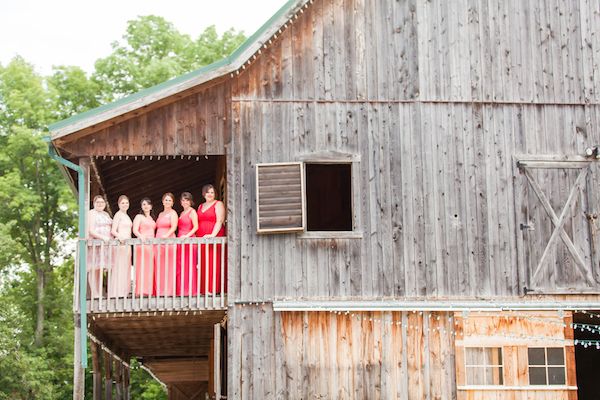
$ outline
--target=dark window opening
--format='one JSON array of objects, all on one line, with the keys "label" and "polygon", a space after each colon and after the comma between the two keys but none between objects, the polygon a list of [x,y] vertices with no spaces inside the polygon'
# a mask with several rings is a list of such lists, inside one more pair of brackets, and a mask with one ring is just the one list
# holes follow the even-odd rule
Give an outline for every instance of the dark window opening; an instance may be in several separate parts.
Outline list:
[{"label": "dark window opening", "polygon": [[[575,348],[576,379],[578,388],[577,395],[578,400],[593,400],[597,399],[600,392],[600,381],[598,378],[598,367],[600,364],[600,353],[595,344],[589,345],[585,347],[579,343]],[[586,340],[595,341],[600,340],[600,336],[595,329],[588,329],[598,324],[598,318],[592,318],[593,314],[597,315],[600,311],[596,310],[585,313],[576,313],[573,318],[574,326],[574,339],[579,341]]]},{"label": "dark window opening", "polygon": [[351,164],[306,164],[306,193],[307,231],[352,231],[351,171]]}]

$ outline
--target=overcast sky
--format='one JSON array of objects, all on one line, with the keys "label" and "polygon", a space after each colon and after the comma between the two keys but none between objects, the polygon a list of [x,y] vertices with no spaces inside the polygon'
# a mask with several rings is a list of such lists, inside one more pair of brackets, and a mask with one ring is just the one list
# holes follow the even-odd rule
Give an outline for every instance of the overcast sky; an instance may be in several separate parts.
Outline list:
[{"label": "overcast sky", "polygon": [[238,30],[243,30],[247,36],[251,35],[284,4],[286,0],[196,0],[106,0],[100,1],[78,0],[8,0],[0,4],[0,64],[5,65],[17,54],[34,64],[38,73],[49,74],[53,65],[77,65],[90,72],[96,59],[106,56],[111,50],[110,43],[119,40],[125,31],[127,21],[142,15],[159,15],[173,23],[180,32],[190,34],[194,39],[208,26],[214,24],[220,33],[232,27]]}]

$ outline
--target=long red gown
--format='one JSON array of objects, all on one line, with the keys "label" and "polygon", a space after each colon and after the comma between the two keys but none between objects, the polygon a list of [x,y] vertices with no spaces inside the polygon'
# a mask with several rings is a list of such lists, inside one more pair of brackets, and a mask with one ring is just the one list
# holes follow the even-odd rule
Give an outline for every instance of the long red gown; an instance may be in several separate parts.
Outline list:
[{"label": "long red gown", "polygon": [[[224,278],[224,292],[227,292],[227,276],[226,255],[223,260],[223,265],[221,265],[221,249],[222,245],[200,245],[200,262],[201,278],[200,293],[204,294],[209,293],[221,293],[221,268],[224,268],[223,274]],[[216,202],[205,211],[202,211],[202,204],[198,209],[198,221],[199,225],[197,233],[197,237],[202,237],[207,234],[211,234],[216,223],[217,219],[215,208]],[[217,234],[217,238],[226,236],[225,229],[223,225]],[[214,252],[216,246],[216,263],[213,262]],[[206,255],[206,247],[208,247],[208,258]]]},{"label": "long red gown", "polygon": [[[195,296],[198,292],[198,277],[197,273],[198,247],[196,244],[178,244],[177,249],[176,289],[176,296],[186,296],[191,295]],[[177,236],[181,237],[189,233],[193,228],[193,223],[190,217],[190,213],[194,210],[189,211],[180,215],[178,222],[178,232]]]}]

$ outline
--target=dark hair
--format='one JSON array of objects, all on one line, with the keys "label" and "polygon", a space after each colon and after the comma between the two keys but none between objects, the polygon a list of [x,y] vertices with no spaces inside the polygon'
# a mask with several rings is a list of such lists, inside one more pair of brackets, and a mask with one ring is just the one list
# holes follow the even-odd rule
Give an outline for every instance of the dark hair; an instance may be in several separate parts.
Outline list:
[{"label": "dark hair", "polygon": [[211,184],[207,184],[203,186],[201,191],[202,193],[203,198],[204,196],[208,191],[208,190],[213,189],[215,192],[215,200],[217,197],[216,188]]},{"label": "dark hair", "polygon": [[[145,197],[141,199],[140,204],[140,209],[139,214],[145,216],[145,214],[142,208],[142,206],[143,202],[147,202],[148,204],[152,206],[152,202],[150,198],[146,197]],[[152,219],[155,219],[153,210],[151,209],[149,214]]]},{"label": "dark hair", "polygon": [[194,206],[194,202],[192,194],[189,192],[182,192],[180,196],[180,201],[185,200],[189,200],[192,207]]}]

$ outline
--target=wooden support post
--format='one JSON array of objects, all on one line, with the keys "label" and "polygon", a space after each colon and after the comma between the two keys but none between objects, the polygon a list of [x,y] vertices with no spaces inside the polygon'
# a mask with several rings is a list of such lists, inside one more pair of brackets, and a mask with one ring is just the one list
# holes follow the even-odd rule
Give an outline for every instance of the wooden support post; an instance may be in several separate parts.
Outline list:
[{"label": "wooden support post", "polygon": [[113,376],[112,359],[111,355],[107,352],[104,352],[104,362],[105,384],[105,400],[112,400],[112,380]]},{"label": "wooden support post", "polygon": [[[74,303],[74,353],[73,394],[73,400],[84,400],[85,392],[85,371],[82,365],[82,343],[82,339],[81,312],[86,313],[87,310],[80,310],[79,304],[80,300],[79,295],[80,291],[79,284],[79,276],[75,276],[75,285],[73,299]],[[85,186],[84,188],[78,188],[83,191],[86,199],[86,209],[79,212],[87,212],[87,205],[89,205],[89,168],[90,158],[84,157],[79,159],[79,166],[83,169]],[[80,254],[79,257],[84,257],[84,254]],[[84,230],[87,232],[87,225]],[[88,329],[85,325],[83,328]]]},{"label": "wooden support post", "polygon": [[102,351],[99,347],[95,342],[91,341],[90,344],[92,360],[93,384],[93,400],[102,400],[102,374],[100,356],[100,352]]},{"label": "wooden support post", "polygon": [[221,327],[220,323],[214,324],[214,336],[213,340],[214,346],[214,353],[213,358],[214,372],[213,370],[214,378],[213,377],[214,384],[214,389],[215,399],[220,400],[221,398],[221,368],[220,370],[221,362]]},{"label": "wooden support post", "polygon": [[74,313],[74,350],[73,393],[73,400],[84,400],[85,390],[85,371],[82,366],[81,359],[81,329],[80,324],[81,322],[79,313]]},{"label": "wooden support post", "polygon": [[209,368],[208,385],[208,393],[212,395],[214,392],[215,387],[214,384],[214,350],[215,346],[214,337],[210,339],[210,345],[208,361]]},{"label": "wooden support post", "polygon": [[123,381],[122,377],[123,373],[123,364],[119,361],[115,359],[114,358],[114,363],[115,391],[115,400],[123,400],[123,387],[122,385]]},{"label": "wooden support post", "polygon": [[129,367],[125,366],[124,365],[123,384],[124,391],[123,398],[125,400],[129,400],[130,398],[130,371]]}]

